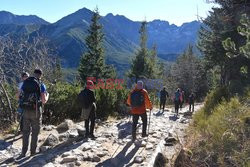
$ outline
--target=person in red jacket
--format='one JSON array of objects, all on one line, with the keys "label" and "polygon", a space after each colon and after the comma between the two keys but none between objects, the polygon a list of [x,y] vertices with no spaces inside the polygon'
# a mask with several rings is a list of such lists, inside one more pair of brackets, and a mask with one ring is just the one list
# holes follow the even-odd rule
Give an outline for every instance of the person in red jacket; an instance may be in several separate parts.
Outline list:
[{"label": "person in red jacket", "polygon": [[134,141],[136,138],[136,128],[138,121],[139,117],[141,117],[143,123],[142,136],[142,137],[146,137],[147,136],[146,132],[147,126],[147,118],[146,109],[152,109],[152,104],[149,98],[149,96],[146,90],[144,89],[143,88],[143,83],[142,81],[138,81],[136,86],[134,90],[131,91],[129,95],[127,100],[127,104],[132,107],[131,112],[133,116],[132,135],[132,140]]}]

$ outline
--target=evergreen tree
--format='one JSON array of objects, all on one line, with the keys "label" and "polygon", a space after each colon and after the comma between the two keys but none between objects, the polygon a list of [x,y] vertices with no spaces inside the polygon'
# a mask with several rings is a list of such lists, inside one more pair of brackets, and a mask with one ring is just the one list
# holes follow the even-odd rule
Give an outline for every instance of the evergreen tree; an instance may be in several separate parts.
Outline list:
[{"label": "evergreen tree", "polygon": [[193,48],[190,44],[187,49],[182,54],[173,65],[170,72],[171,83],[169,84],[173,86],[170,90],[174,90],[178,87],[182,88],[186,93],[187,95],[193,92],[199,97],[201,97],[205,95],[207,91],[207,85],[206,72],[203,65],[202,61],[195,55],[193,51]]},{"label": "evergreen tree", "polygon": [[114,77],[115,73],[114,67],[106,65],[105,62],[104,49],[102,43],[103,43],[104,35],[102,31],[102,25],[98,22],[101,17],[99,14],[98,8],[96,8],[92,17],[90,27],[88,31],[89,34],[86,38],[86,44],[87,50],[81,58],[79,67],[78,72],[79,72],[82,83],[85,83],[87,77],[95,77],[97,80],[103,78]]},{"label": "evergreen tree", "polygon": [[156,72],[155,68],[157,60],[156,46],[154,50],[150,52],[147,47],[147,28],[146,30],[147,22],[145,21],[143,21],[140,28],[139,32],[140,36],[140,48],[137,52],[135,57],[132,62],[131,68],[128,74],[128,75],[130,78],[135,77],[136,81],[141,78],[155,78],[155,72]]},{"label": "evergreen tree", "polygon": [[250,3],[246,3],[246,1],[242,0],[216,0],[215,2],[220,5],[220,7],[216,7],[212,9],[209,16],[204,20],[204,25],[201,29],[199,35],[199,39],[198,46],[202,53],[204,54],[207,67],[207,69],[219,69],[220,75],[220,85],[229,85],[230,81],[235,80],[241,80],[240,68],[248,64],[249,60],[242,56],[231,58],[227,57],[227,52],[221,43],[229,37],[235,42],[236,47],[241,45],[244,41],[244,37],[240,36],[237,31],[237,26],[234,25],[239,24],[240,17],[242,13],[246,13],[250,14],[249,7]]}]

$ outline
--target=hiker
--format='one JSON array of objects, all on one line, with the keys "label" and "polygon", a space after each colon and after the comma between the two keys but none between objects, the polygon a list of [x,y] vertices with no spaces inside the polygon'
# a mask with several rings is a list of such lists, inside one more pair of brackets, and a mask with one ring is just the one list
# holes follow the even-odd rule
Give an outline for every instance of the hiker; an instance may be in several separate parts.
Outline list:
[{"label": "hiker", "polygon": [[18,85],[18,91],[16,97],[17,95],[18,105],[17,111],[18,115],[18,118],[20,126],[20,130],[22,133],[22,126],[23,128],[22,119],[23,121],[22,117],[23,119],[22,114],[22,108],[21,110],[19,103],[20,105],[20,99],[22,98],[21,89],[22,86],[24,81],[25,80],[29,77],[29,73],[25,72],[24,71],[21,75],[21,81]]},{"label": "hiker", "polygon": [[184,103],[185,98],[184,93],[184,91],[180,89],[180,109],[181,111]]},{"label": "hiker", "polygon": [[162,107],[163,111],[164,112],[165,105],[167,97],[169,97],[167,90],[166,92],[166,87],[162,87],[164,88],[160,91],[160,111]]},{"label": "hiker", "polygon": [[180,88],[178,88],[174,94],[174,100],[175,108],[175,112],[178,116],[178,114],[180,103]]},{"label": "hiker", "polygon": [[42,118],[42,105],[46,103],[49,97],[45,84],[41,82],[42,73],[42,69],[35,69],[34,72],[34,76],[32,77],[27,78],[23,83],[22,87],[21,88],[22,97],[20,100],[20,107],[22,108],[23,112],[23,137],[22,150],[21,154],[19,158],[25,157],[28,149],[30,132],[31,130],[32,132],[30,151],[30,155],[32,156],[36,154],[36,150],[38,138],[38,135],[40,131],[41,122]]},{"label": "hiker", "polygon": [[[86,131],[85,134],[85,138],[91,137],[89,138],[94,139],[95,139],[94,132],[95,123],[96,113],[96,103],[95,105],[96,99],[93,90],[89,89],[95,84],[90,80],[87,80],[86,86],[85,86],[84,90],[82,90],[78,96],[78,103],[80,104],[81,110],[81,118],[85,120],[85,127]],[[89,126],[90,124],[90,128]]]},{"label": "hiker", "polygon": [[143,83],[142,81],[138,81],[135,88],[129,95],[127,100],[127,104],[132,107],[132,108],[131,112],[133,117],[132,134],[132,140],[133,142],[136,138],[136,128],[138,121],[139,117],[141,117],[143,124],[142,133],[142,137],[146,137],[147,136],[146,132],[147,126],[147,118],[146,109],[148,109],[152,110],[152,104],[149,98],[149,96],[146,90],[144,89],[143,88]]},{"label": "hiker", "polygon": [[194,98],[194,93],[191,93],[188,99],[189,106],[189,110],[191,113],[191,106],[192,108],[192,112],[194,112],[194,100],[195,96]]}]

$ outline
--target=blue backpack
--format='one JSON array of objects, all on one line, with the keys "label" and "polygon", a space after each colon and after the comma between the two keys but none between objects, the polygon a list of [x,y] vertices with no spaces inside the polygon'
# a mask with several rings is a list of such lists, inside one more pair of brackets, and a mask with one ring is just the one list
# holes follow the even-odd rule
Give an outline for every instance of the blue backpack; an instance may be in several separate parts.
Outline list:
[{"label": "blue backpack", "polygon": [[144,103],[144,96],[142,92],[140,91],[134,91],[131,95],[131,106],[134,107],[139,107],[143,105]]}]

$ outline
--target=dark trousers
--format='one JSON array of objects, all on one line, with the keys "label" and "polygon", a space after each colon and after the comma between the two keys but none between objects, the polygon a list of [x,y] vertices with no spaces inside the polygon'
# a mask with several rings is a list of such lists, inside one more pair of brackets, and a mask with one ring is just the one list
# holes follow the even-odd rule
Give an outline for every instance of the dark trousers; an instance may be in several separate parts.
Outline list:
[{"label": "dark trousers", "polygon": [[22,122],[23,126],[22,130],[23,134],[23,139],[22,154],[24,154],[25,155],[28,149],[30,132],[32,132],[31,142],[31,146],[30,148],[31,154],[35,154],[37,146],[38,137],[39,131],[40,133],[40,128],[42,119],[41,112],[41,107],[39,111],[32,110],[34,111],[26,110],[24,111],[23,116],[23,120]]},{"label": "dark trousers", "polygon": [[180,101],[178,100],[176,100],[174,101],[175,105],[175,112],[178,114],[180,103]]},{"label": "dark trousers", "polygon": [[160,111],[162,108],[164,112],[165,107],[166,99],[160,99]]},{"label": "dark trousers", "polygon": [[[90,113],[89,116],[89,118],[85,120],[85,123],[86,135],[93,135],[94,134],[95,120],[96,116],[95,109],[93,108]],[[90,124],[90,129],[89,127]]]},{"label": "dark trousers", "polygon": [[189,103],[189,110],[191,113],[191,106],[192,108],[192,112],[194,112],[194,103]]},{"label": "dark trousers", "polygon": [[136,129],[138,122],[140,116],[141,118],[143,123],[142,134],[142,135],[146,135],[147,123],[147,116],[146,112],[142,114],[133,114],[133,118],[132,133],[132,137],[135,138],[136,138]]},{"label": "dark trousers", "polygon": [[184,102],[185,101],[180,101],[179,104],[180,104],[179,108],[182,109]]}]

